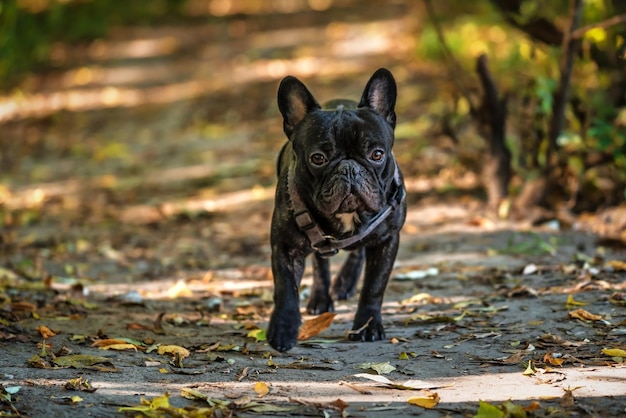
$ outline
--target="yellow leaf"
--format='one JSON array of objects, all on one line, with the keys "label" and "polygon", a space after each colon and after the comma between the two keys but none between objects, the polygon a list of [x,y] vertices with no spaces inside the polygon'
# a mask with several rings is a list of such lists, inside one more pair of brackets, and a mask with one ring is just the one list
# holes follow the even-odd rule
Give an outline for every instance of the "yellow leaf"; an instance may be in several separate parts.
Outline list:
[{"label": "yellow leaf", "polygon": [[610,260],[605,263],[605,266],[610,267],[617,271],[626,271],[626,261],[616,260]]},{"label": "yellow leaf", "polygon": [[83,398],[79,397],[81,396],[73,395],[75,396],[71,396],[71,399],[72,403],[79,403],[83,401]]},{"label": "yellow leaf", "polygon": [[254,386],[254,390],[257,394],[258,397],[262,397],[268,394],[270,390],[269,386],[266,383],[262,382],[256,382]]},{"label": "yellow leaf", "polygon": [[265,341],[267,340],[266,331],[262,329],[255,329],[248,332],[247,337],[254,338],[255,338],[256,342],[260,342]]},{"label": "yellow leaf", "polygon": [[626,350],[614,348],[605,348],[601,350],[603,354],[604,354],[611,357],[621,357],[626,358]]},{"label": "yellow leaf", "polygon": [[552,365],[554,365],[561,366],[564,361],[565,360],[561,358],[557,358],[553,357],[552,353],[547,352],[544,356],[543,359],[544,363]]},{"label": "yellow leaf", "polygon": [[336,314],[331,312],[326,312],[305,322],[302,326],[299,333],[298,340],[306,340],[312,337],[317,335],[328,328],[331,324]]},{"label": "yellow leaf", "polygon": [[159,368],[159,373],[163,374],[167,374],[170,372],[167,369],[163,368]]},{"label": "yellow leaf", "polygon": [[581,308],[578,309],[573,311],[568,312],[569,317],[574,319],[587,320],[600,320],[603,318],[599,315],[596,315],[589,312]]},{"label": "yellow leaf", "polygon": [[523,373],[523,375],[530,376],[535,374],[536,372],[533,367],[532,364],[532,360],[529,360],[528,365],[526,369]]},{"label": "yellow leaf", "polygon": [[161,416],[159,415],[155,415],[152,411],[163,408],[169,408],[169,394],[165,392],[164,396],[158,397],[150,401],[143,398],[141,400],[141,405],[130,407],[122,407],[118,408],[118,412],[123,412],[127,411],[136,412],[145,412],[151,414],[146,416]]},{"label": "yellow leaf", "polygon": [[590,303],[584,302],[576,301],[570,293],[565,304],[566,308],[572,308],[576,306],[585,306],[589,304]]},{"label": "yellow leaf", "polygon": [[169,298],[173,299],[183,297],[193,297],[193,292],[189,288],[183,279],[179,279],[172,287],[167,290],[167,294]]},{"label": "yellow leaf", "polygon": [[440,402],[440,398],[438,394],[433,392],[425,391],[421,391],[423,392],[423,396],[410,397],[407,401],[410,404],[419,406],[423,408],[432,409]]},{"label": "yellow leaf", "polygon": [[190,354],[189,350],[183,347],[175,345],[163,345],[159,346],[157,352],[161,355],[168,354],[177,355],[181,357],[179,358],[185,358],[189,356]]},{"label": "yellow leaf", "polygon": [[105,346],[113,345],[128,344],[128,342],[124,340],[120,339],[102,339],[94,342],[91,346],[94,347],[107,347]]},{"label": "yellow leaf", "polygon": [[48,339],[56,335],[54,332],[47,327],[43,325],[40,326],[35,329],[39,332],[44,339]]},{"label": "yellow leaf", "polygon": [[99,348],[103,350],[114,350],[118,351],[134,349],[136,352],[137,348],[134,344],[126,343],[121,343],[119,344],[112,344],[100,347]]}]

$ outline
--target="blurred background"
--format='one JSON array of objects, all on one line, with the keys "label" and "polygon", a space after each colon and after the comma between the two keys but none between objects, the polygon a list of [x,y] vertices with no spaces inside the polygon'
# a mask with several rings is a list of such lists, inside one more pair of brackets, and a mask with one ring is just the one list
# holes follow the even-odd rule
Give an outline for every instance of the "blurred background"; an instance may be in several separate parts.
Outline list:
[{"label": "blurred background", "polygon": [[410,215],[405,234],[416,234],[457,217],[482,225],[518,221],[568,228],[583,226],[624,243],[626,166],[626,74],[624,56],[626,3],[621,0],[481,0],[393,1],[319,0],[165,0],[114,2],[103,0],[3,0],[0,9],[0,262],[25,274],[107,278],[152,277],[222,268],[248,269],[247,274],[267,275],[269,222],[275,179],[275,158],[285,139],[276,103],[276,90],[281,78],[290,73],[302,79],[321,102],[338,97],[358,99],[369,76],[380,66],[391,69],[399,85],[395,153],[405,174],[411,208],[435,207],[427,216]]}]

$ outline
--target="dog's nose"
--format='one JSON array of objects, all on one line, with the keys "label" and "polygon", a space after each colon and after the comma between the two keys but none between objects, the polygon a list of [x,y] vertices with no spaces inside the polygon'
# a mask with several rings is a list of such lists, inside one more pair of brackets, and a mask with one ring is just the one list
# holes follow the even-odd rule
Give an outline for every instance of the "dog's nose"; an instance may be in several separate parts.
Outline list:
[{"label": "dog's nose", "polygon": [[357,163],[353,161],[349,160],[342,162],[340,166],[338,168],[339,173],[345,176],[353,178],[358,174],[359,170]]}]

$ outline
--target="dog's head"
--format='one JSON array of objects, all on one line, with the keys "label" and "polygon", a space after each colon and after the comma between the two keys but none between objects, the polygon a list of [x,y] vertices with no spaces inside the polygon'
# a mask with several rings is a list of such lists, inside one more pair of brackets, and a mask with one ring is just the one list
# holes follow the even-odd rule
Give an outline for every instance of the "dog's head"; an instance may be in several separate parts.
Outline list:
[{"label": "dog's head", "polygon": [[322,108],[303,83],[293,76],[282,79],[278,93],[278,105],[284,120],[284,130],[292,145],[295,157],[293,171],[295,185],[309,207],[325,218],[335,232],[344,233],[352,232],[364,216],[373,216],[386,205],[395,170],[395,162],[392,152],[395,122],[396,83],[391,73],[385,69],[380,69],[372,75],[365,88],[359,103],[342,100],[331,101],[327,107]]}]

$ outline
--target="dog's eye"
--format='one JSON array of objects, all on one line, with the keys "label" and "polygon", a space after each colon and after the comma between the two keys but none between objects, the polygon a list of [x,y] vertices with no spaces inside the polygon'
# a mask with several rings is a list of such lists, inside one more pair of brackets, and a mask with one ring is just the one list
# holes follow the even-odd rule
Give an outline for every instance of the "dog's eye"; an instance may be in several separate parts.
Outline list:
[{"label": "dog's eye", "polygon": [[327,159],[325,155],[321,153],[313,153],[310,157],[310,162],[316,166],[320,166],[326,163]]},{"label": "dog's eye", "polygon": [[379,149],[375,149],[370,155],[370,158],[372,161],[379,162],[383,160],[384,155],[384,151]]}]

